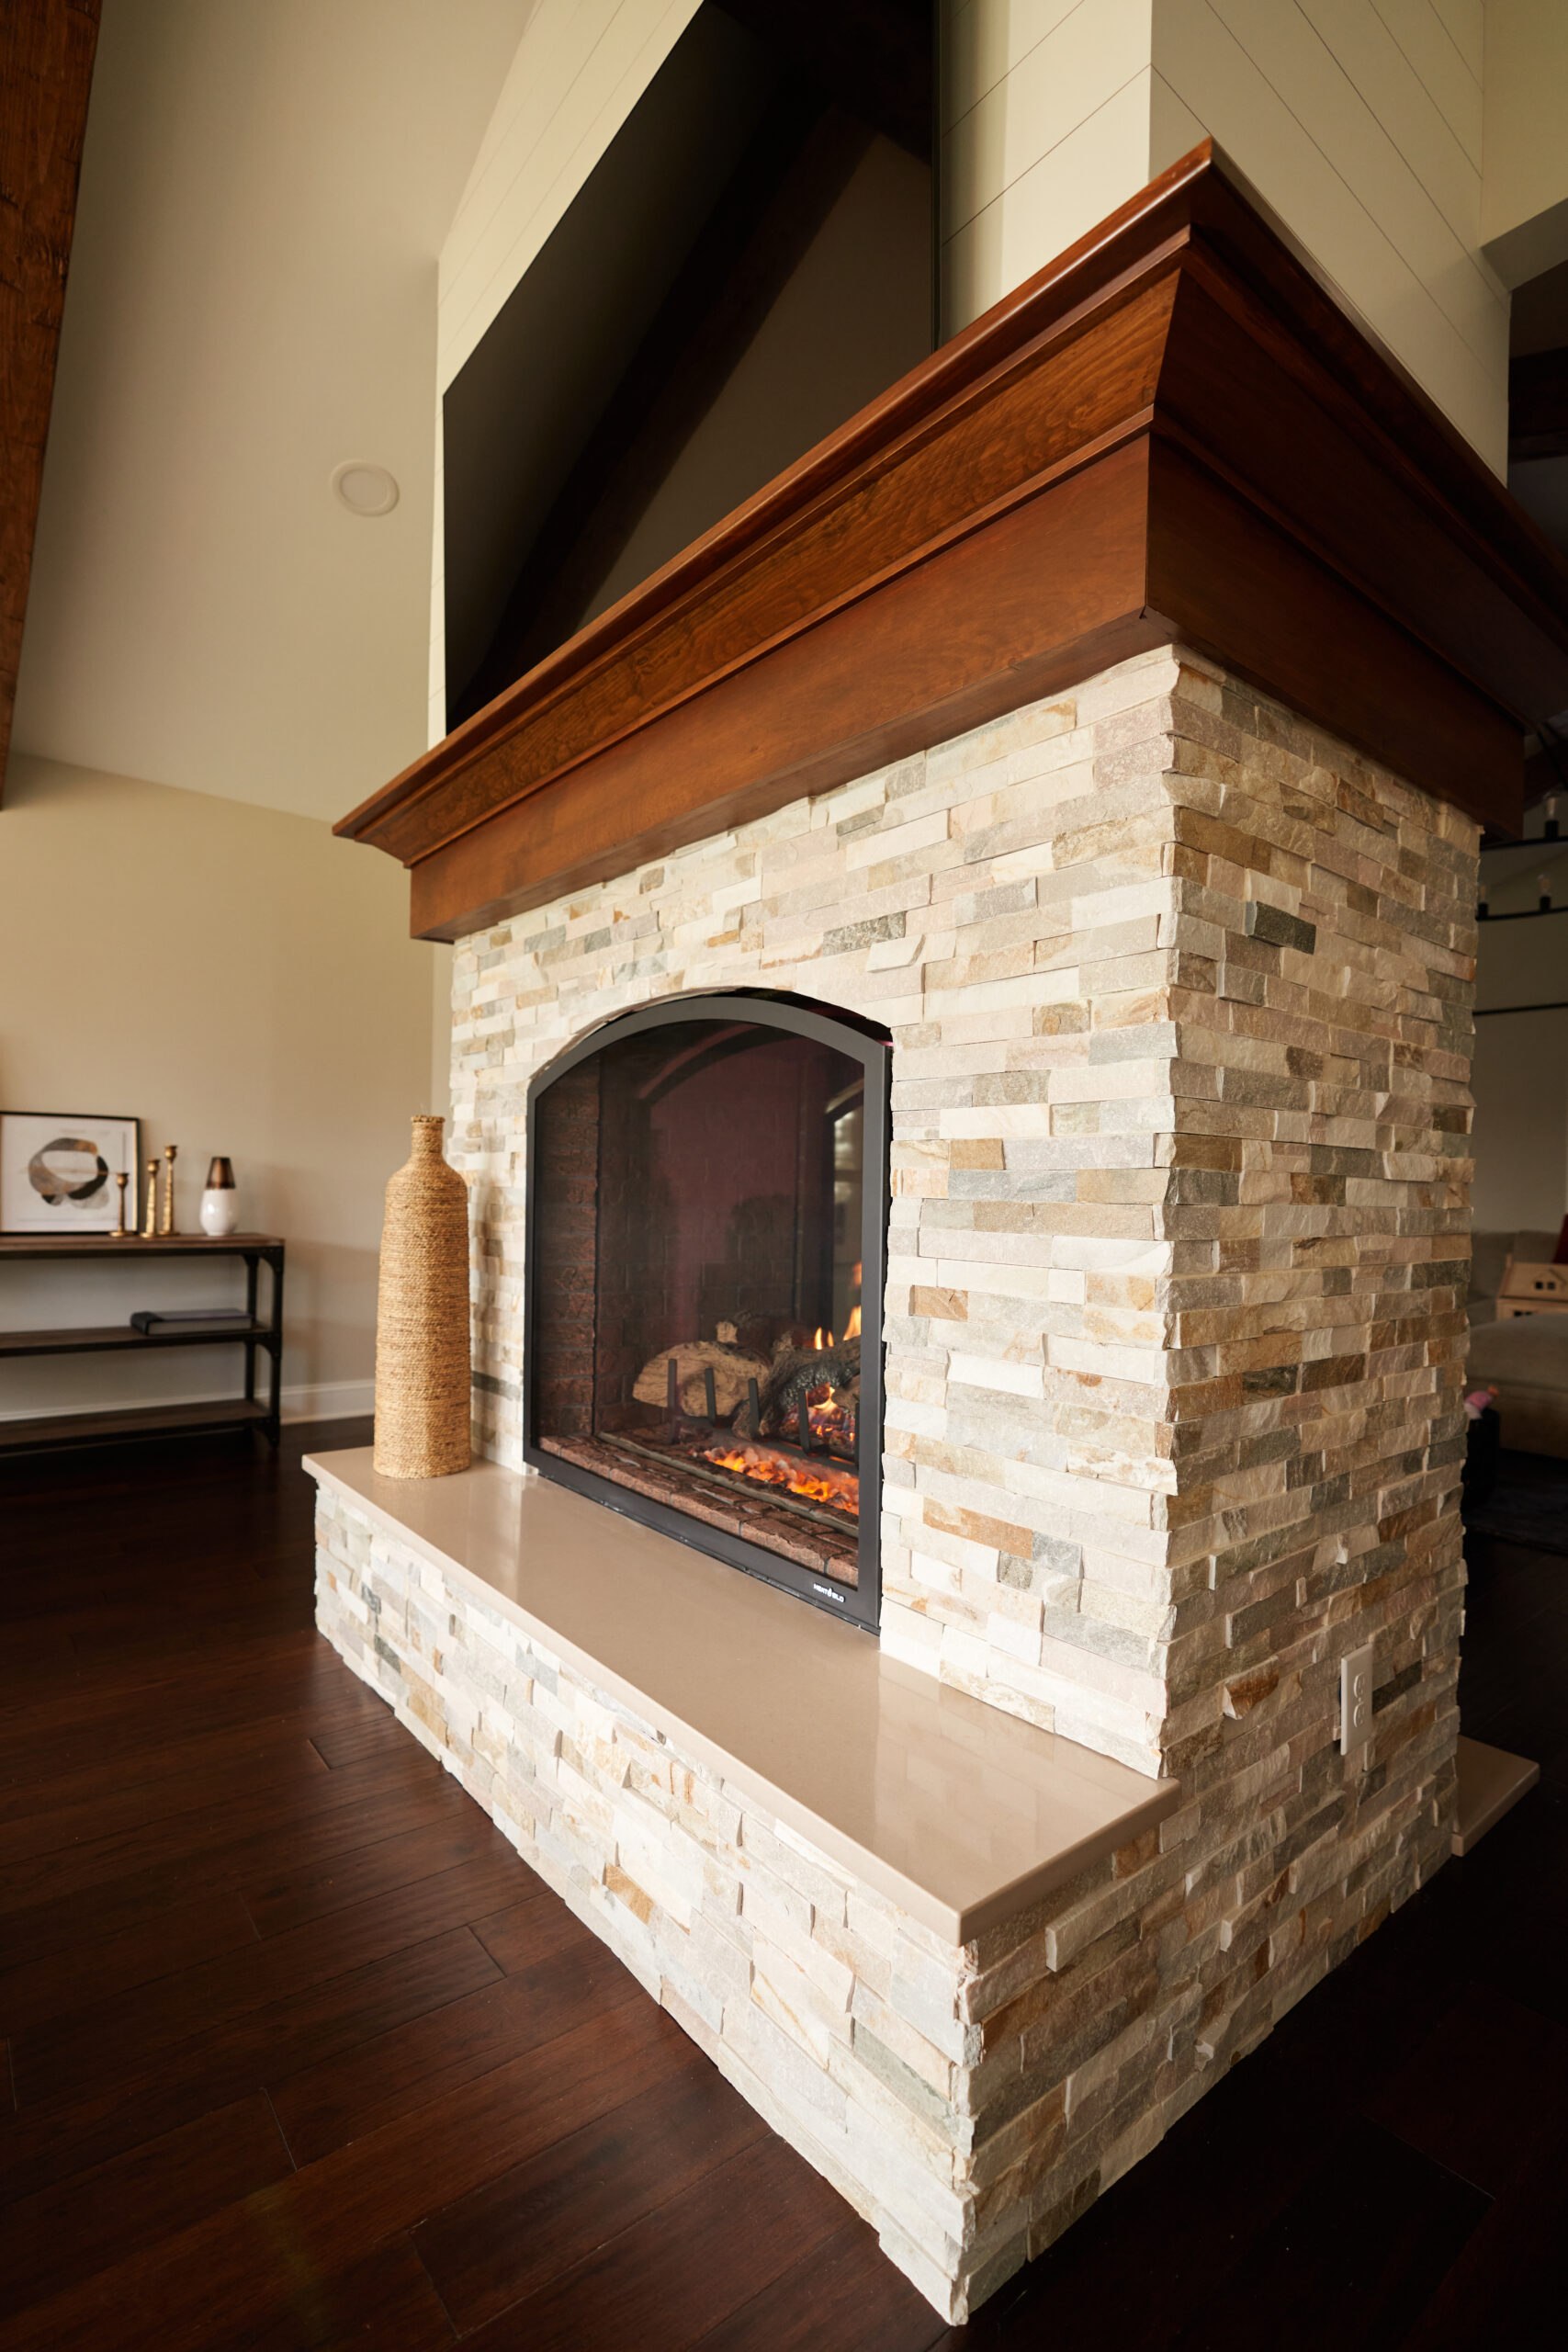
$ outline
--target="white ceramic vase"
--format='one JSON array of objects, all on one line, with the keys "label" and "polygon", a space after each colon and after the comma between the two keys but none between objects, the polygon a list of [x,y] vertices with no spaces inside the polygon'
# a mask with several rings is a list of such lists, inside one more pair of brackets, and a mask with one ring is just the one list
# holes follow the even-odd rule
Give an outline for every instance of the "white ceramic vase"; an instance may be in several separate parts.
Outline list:
[{"label": "white ceramic vase", "polygon": [[238,1198],[231,1162],[225,1158],[214,1158],[209,1169],[207,1185],[200,1197],[199,1220],[203,1232],[210,1238],[219,1238],[231,1235],[239,1227]]},{"label": "white ceramic vase", "polygon": [[206,1189],[202,1193],[198,1218],[203,1230],[209,1238],[224,1238],[237,1230],[239,1221],[236,1192],[232,1187]]}]

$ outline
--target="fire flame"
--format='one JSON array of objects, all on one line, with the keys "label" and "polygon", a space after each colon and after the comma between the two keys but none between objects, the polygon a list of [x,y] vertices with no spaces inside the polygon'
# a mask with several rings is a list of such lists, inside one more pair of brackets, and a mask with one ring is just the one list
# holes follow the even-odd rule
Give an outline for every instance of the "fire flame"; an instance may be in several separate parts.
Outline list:
[{"label": "fire flame", "polygon": [[767,1486],[781,1487],[799,1497],[827,1504],[852,1516],[858,1516],[858,1477],[855,1473],[825,1464],[809,1466],[779,1453],[748,1444],[709,1448],[703,1457],[711,1463]]},{"label": "fire flame", "polygon": [[813,1436],[828,1439],[837,1437],[841,1439],[852,1449],[855,1436],[854,1416],[829,1401],[822,1403],[808,1403],[809,1426]]},{"label": "fire flame", "polygon": [[811,1346],[815,1351],[823,1351],[835,1346],[834,1333],[829,1329],[824,1334],[823,1327],[816,1327]]},{"label": "fire flame", "polygon": [[826,1439],[839,1437],[852,1450],[855,1439],[855,1420],[853,1412],[836,1403],[831,1386],[826,1382],[807,1392],[806,1398],[810,1430],[813,1435]]},{"label": "fire flame", "polygon": [[861,1337],[862,1331],[861,1306],[857,1303],[852,1309],[846,1327],[844,1337],[846,1340]]}]

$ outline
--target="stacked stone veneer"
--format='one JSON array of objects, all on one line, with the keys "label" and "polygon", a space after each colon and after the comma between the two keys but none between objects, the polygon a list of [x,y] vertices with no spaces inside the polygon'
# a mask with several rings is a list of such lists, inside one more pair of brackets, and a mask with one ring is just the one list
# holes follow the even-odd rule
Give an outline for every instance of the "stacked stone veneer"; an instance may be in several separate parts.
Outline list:
[{"label": "stacked stone veneer", "polygon": [[[479,1442],[520,1462],[525,1092],[533,1072],[593,1023],[658,996],[737,985],[792,989],[882,1020],[895,1039],[882,1638],[898,1657],[1044,1726],[1184,1783],[1185,1804],[1154,1838],[963,1951],[942,1948],[590,1691],[554,1681],[348,1515],[326,1520],[322,1623],[351,1657],[379,1600],[371,1671],[543,1871],[626,1954],[747,2092],[880,2226],[886,2245],[934,2299],[962,2309],[1047,2241],[1444,1857],[1452,1802],[1461,1559],[1457,1511],[1468,1240],[1468,1086],[1477,837],[1470,821],[1181,652],[1130,662],[949,745],[464,942],[457,960],[454,1152],[476,1195]],[[1374,1643],[1377,1736],[1359,1760],[1336,1751],[1337,1658]]]}]

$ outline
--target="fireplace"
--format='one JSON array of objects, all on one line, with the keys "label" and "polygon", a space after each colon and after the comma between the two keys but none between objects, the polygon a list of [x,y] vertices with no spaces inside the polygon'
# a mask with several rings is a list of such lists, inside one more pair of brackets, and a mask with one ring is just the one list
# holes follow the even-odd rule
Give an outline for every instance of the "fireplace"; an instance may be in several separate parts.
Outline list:
[{"label": "fireplace", "polygon": [[608,1023],[546,1067],[528,1091],[525,1375],[526,1461],[548,1476],[864,1627],[878,1625],[882,1306],[888,1206],[888,1037],[873,1025],[791,997],[743,991],[674,1000]]},{"label": "fireplace", "polygon": [[[478,1465],[460,1480],[388,1482],[353,1457],[322,1511],[321,1627],[761,2113],[850,2198],[945,2319],[958,2320],[1052,2241],[1444,1861],[1454,1815],[1462,1557],[1459,1511],[1476,817],[1518,825],[1520,721],[1568,701],[1562,571],[1439,418],[1360,336],[1206,154],[1179,167],[344,821],[410,865],[416,931],[456,940],[452,1156],[474,1182]],[[1342,1658],[1373,1648],[1372,1743],[1341,1752]],[[762,1577],[878,1630],[874,1647],[782,1603]],[[857,1481],[851,1514],[788,1482],[803,1470]],[[805,1385],[761,1409],[780,1340]],[[840,1364],[860,1263],[861,1355]],[[944,1856],[968,1892],[932,1904]]]}]

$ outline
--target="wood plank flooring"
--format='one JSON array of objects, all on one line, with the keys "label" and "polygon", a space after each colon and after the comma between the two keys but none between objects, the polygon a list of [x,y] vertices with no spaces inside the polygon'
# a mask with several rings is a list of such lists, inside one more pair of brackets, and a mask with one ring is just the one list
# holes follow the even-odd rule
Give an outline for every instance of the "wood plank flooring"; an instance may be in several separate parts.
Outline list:
[{"label": "wood plank flooring", "polygon": [[1436,2348],[1529,2339],[1568,2209],[1568,1559],[1475,1544],[1463,1700],[1468,1731],[1541,1758],[1541,1788],[1364,1947],[1134,2171],[963,2330],[947,2329],[878,2252],[873,2233],[754,2114],[312,1632],[310,1487],[298,1466],[302,1444],[363,1442],[363,1424],[287,1431],[279,1456],[230,1437],[0,1464],[0,2346],[51,2352],[306,2352],[312,2347],[630,2347],[639,2352],[924,2352],[1106,2345],[1121,2352],[1191,2352],[1220,2346]]}]

